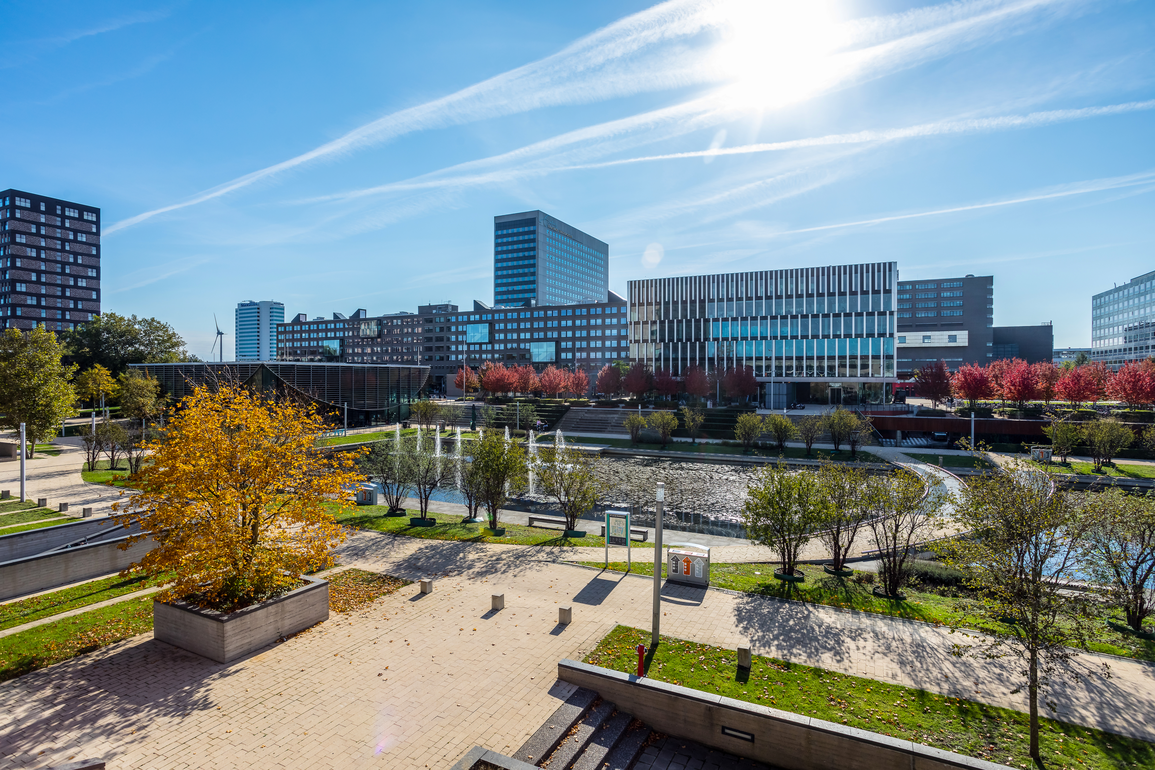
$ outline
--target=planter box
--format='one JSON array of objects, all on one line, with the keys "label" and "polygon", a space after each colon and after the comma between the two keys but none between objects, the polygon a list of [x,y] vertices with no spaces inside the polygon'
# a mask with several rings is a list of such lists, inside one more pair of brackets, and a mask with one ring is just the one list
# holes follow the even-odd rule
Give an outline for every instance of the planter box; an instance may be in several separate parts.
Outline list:
[{"label": "planter box", "polygon": [[505,536],[506,532],[506,528],[502,527],[494,529],[488,528],[483,529],[482,534],[486,536],[490,536],[501,537]]},{"label": "planter box", "polygon": [[431,527],[436,526],[436,519],[430,518],[423,519],[418,517],[419,518],[410,518],[410,527]]},{"label": "planter box", "polygon": [[835,569],[831,564],[824,564],[823,569],[825,573],[834,576],[846,578],[853,576],[853,569],[849,568],[840,569]]},{"label": "planter box", "polygon": [[775,569],[773,573],[774,578],[780,581],[788,583],[800,583],[805,581],[805,574],[800,570],[796,570],[793,574],[788,574],[780,570]]},{"label": "planter box", "polygon": [[583,530],[563,530],[563,537],[568,538],[582,538],[586,537],[586,532]]},{"label": "planter box", "polygon": [[184,602],[165,603],[154,601],[154,638],[221,663],[226,663],[249,654],[281,638],[303,630],[329,618],[329,582],[302,575],[307,584],[280,597],[227,614],[199,608]]}]

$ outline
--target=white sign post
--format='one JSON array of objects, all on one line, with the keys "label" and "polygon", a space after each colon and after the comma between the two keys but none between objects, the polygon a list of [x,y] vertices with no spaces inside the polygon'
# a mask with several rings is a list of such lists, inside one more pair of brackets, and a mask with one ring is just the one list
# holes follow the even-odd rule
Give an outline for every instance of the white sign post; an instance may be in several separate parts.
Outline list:
[{"label": "white sign post", "polygon": [[664,482],[658,482],[656,496],[655,535],[653,589],[653,608],[651,650],[657,648],[660,632],[660,596],[661,574],[664,560],[662,549],[664,505]]}]

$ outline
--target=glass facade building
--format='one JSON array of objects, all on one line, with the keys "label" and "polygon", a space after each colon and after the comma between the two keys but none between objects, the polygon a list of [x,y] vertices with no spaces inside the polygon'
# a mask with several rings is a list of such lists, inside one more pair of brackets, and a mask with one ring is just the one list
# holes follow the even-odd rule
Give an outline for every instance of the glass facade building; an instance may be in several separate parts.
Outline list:
[{"label": "glass facade building", "polygon": [[246,301],[238,304],[235,313],[235,361],[267,361],[277,359],[277,325],[284,322],[284,304],[276,301]]},{"label": "glass facade building", "polygon": [[668,369],[678,377],[692,364],[709,371],[750,366],[762,386],[761,402],[776,409],[795,402],[840,403],[884,402],[891,398],[896,369],[895,353],[897,264],[886,262],[629,281],[629,356],[655,369]]},{"label": "glass facade building", "polygon": [[580,302],[606,302],[608,297],[609,257],[607,244],[539,210],[494,217],[494,305],[500,307],[570,304]]},{"label": "glass facade building", "polygon": [[57,333],[100,315],[101,293],[101,225],[100,208],[12,189],[0,192],[0,328],[34,329],[38,323]]},{"label": "glass facade building", "polygon": [[1092,301],[1091,358],[1116,369],[1129,362],[1142,360],[1155,354],[1155,272],[1149,272],[1133,279],[1122,285],[1094,295]]}]

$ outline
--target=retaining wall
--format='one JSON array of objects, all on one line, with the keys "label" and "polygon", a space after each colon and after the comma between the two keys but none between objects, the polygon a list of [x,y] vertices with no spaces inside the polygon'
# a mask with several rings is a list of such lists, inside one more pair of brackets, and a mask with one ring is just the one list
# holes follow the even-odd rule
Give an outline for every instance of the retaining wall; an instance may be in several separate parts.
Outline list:
[{"label": "retaining wall", "polygon": [[118,546],[127,539],[127,536],[92,544],[78,546],[62,551],[17,559],[0,563],[0,600],[22,596],[122,571],[135,562],[140,560],[156,544],[151,538],[139,541],[123,551]]},{"label": "retaining wall", "polygon": [[67,544],[99,535],[111,535],[116,526],[109,518],[90,518],[44,528],[0,536],[0,563],[41,554]]},{"label": "retaining wall", "polygon": [[564,659],[558,665],[558,679],[598,692],[600,696],[659,732],[663,732],[787,770],[895,770],[1011,770],[1005,766],[874,733],[653,680]]}]

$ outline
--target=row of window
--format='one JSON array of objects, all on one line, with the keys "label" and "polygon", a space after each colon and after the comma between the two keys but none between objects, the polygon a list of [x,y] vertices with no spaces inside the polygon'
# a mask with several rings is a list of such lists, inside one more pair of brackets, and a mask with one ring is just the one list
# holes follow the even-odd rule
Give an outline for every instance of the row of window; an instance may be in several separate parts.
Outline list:
[{"label": "row of window", "polygon": [[[74,217],[83,216],[83,219],[94,222],[98,220],[95,212],[84,211],[82,216],[78,209],[69,208],[65,208],[64,213],[68,216]],[[17,196],[13,196],[15,206],[27,209],[32,209],[33,205],[30,199],[24,198]],[[10,205],[10,199],[4,198],[0,203],[0,205],[6,206]],[[42,202],[39,204],[40,211],[46,211],[46,204]],[[61,213],[61,206],[57,205],[56,210],[57,215]]]},{"label": "row of window", "polygon": [[528,232],[535,231],[537,226],[531,225],[529,226],[501,229],[495,231],[495,236],[513,233]]}]

